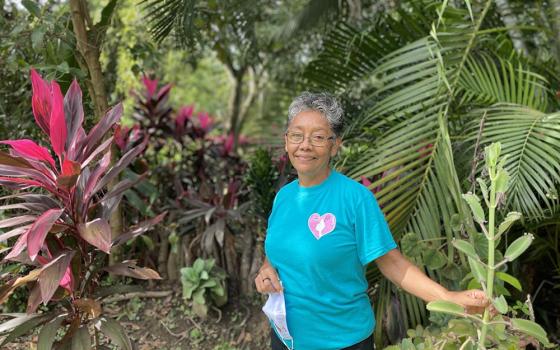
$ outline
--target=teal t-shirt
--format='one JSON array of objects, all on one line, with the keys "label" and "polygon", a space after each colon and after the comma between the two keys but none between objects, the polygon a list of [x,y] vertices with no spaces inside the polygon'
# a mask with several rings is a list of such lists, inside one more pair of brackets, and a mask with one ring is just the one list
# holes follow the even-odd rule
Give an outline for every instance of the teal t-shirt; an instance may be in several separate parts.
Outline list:
[{"label": "teal t-shirt", "polygon": [[375,321],[373,311],[366,292],[368,285],[365,276],[365,266],[373,260],[385,254],[396,246],[383,215],[372,193],[363,185],[331,169],[329,177],[318,186],[302,187],[297,180],[286,185],[277,193],[269,220],[265,244],[266,256],[277,271],[284,288],[288,329],[293,339],[293,349],[298,350],[332,350],[344,348],[364,340],[373,332]]}]

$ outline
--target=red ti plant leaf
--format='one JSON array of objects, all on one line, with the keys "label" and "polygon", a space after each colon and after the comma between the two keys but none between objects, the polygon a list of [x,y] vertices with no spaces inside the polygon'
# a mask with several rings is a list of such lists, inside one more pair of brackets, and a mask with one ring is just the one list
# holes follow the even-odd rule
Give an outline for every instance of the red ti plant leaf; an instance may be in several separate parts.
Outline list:
[{"label": "red ti plant leaf", "polygon": [[41,291],[41,298],[44,304],[45,304],[51,299],[66,273],[70,265],[70,263],[75,253],[74,251],[65,251],[42,267],[38,280]]},{"label": "red ti plant leaf", "polygon": [[168,212],[165,212],[153,218],[142,222],[135,226],[131,228],[128,232],[120,234],[113,242],[113,246],[121,244],[126,242],[131,239],[140,235],[146,232],[150,229],[155,225],[162,221],[165,216]]},{"label": "red ti plant leaf", "polygon": [[198,117],[200,126],[205,132],[208,132],[210,129],[212,125],[212,119],[207,112],[201,112],[203,113],[199,113]]},{"label": "red ti plant leaf", "polygon": [[43,186],[43,184],[37,181],[33,180],[17,178],[5,177],[0,177],[0,185],[2,185],[10,188],[13,189],[19,190],[24,189],[31,187],[39,187]]},{"label": "red ti plant leaf", "polygon": [[99,122],[92,129],[82,143],[85,143],[85,147],[81,156],[76,160],[81,161],[88,158],[93,151],[96,145],[100,142],[103,137],[110,129],[113,125],[119,121],[122,115],[123,108],[121,102],[107,112]]},{"label": "red ti plant leaf", "polygon": [[149,268],[144,268],[136,266],[136,260],[128,260],[120,263],[115,264],[105,268],[106,271],[113,274],[131,277],[139,279],[162,279],[157,272]]},{"label": "red ti plant leaf", "polygon": [[49,127],[50,123],[51,107],[51,91],[50,84],[42,79],[40,75],[33,69],[31,69],[31,77],[33,94],[32,97],[32,108],[35,119],[40,128],[48,135],[50,135]]},{"label": "red ti plant leaf", "polygon": [[147,95],[146,94],[147,99],[151,99],[157,90],[158,80],[152,80],[147,77],[148,76],[143,76],[143,83],[145,87]]},{"label": "red ti plant leaf", "polygon": [[29,162],[22,158],[12,156],[7,153],[0,151],[0,164],[16,167],[31,168],[32,168],[32,166]]},{"label": "red ti plant leaf", "polygon": [[49,232],[54,224],[60,217],[64,211],[64,209],[51,209],[46,212],[37,218],[27,234],[27,241],[28,253],[31,260],[34,261],[42,247],[48,232]]},{"label": "red ti plant leaf", "polygon": [[19,140],[10,140],[0,141],[1,144],[6,144],[12,147],[12,149],[15,155],[20,157],[46,162],[54,168],[55,164],[54,160],[49,152],[47,148],[37,145],[34,141],[27,139],[23,139]]},{"label": "red ti plant leaf", "polygon": [[57,184],[61,187],[67,190],[71,189],[75,184],[80,173],[81,169],[81,165],[71,160],[65,159],[62,166],[62,174],[57,179]]},{"label": "red ti plant leaf", "polygon": [[78,225],[78,230],[81,237],[86,241],[92,245],[96,247],[102,251],[108,254],[110,252],[112,239],[112,232],[109,223],[103,219],[99,218],[94,220],[87,223]]},{"label": "red ti plant leaf", "polygon": [[80,142],[82,142],[86,135],[82,126],[84,119],[84,113],[82,105],[82,92],[76,80],[73,81],[64,98],[64,111],[68,133],[66,142],[67,158],[75,161],[77,153],[77,147]]},{"label": "red ti plant leaf", "polygon": [[50,130],[50,138],[53,149],[62,162],[62,156],[65,151],[65,147],[67,136],[67,127],[65,118],[63,96],[61,92],[60,87],[54,80],[51,84],[52,91],[51,112],[49,124]]}]

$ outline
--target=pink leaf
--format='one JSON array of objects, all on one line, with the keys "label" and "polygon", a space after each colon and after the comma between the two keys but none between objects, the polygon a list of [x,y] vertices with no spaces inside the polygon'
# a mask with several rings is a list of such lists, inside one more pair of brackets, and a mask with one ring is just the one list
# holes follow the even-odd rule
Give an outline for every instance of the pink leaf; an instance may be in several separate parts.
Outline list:
[{"label": "pink leaf", "polygon": [[81,166],[79,163],[69,160],[64,160],[62,168],[62,175],[66,176],[75,175],[79,175],[80,173]]},{"label": "pink leaf", "polygon": [[[161,100],[164,95],[167,99],[169,97],[165,96],[167,95],[172,87],[172,85],[171,84],[167,84],[159,90],[157,96],[157,100]],[[157,88],[157,83],[156,86]]]},{"label": "pink leaf", "polygon": [[67,127],[65,118],[63,96],[59,86],[54,80],[51,84],[52,88],[52,101],[51,99],[52,106],[49,125],[50,127],[50,140],[54,151],[62,161],[62,156],[65,150],[65,146],[67,137]]},{"label": "pink leaf", "polygon": [[230,133],[227,137],[224,143],[224,148],[225,154],[227,154],[231,153],[233,149],[234,139],[234,134],[232,133]]},{"label": "pink leaf", "polygon": [[19,256],[27,246],[27,238],[29,231],[28,231],[21,235],[12,248],[10,252],[4,259],[4,260],[8,260],[17,261]]},{"label": "pink leaf", "polygon": [[155,93],[157,88],[158,82],[157,80],[152,80],[147,77],[148,76],[143,76],[143,82],[147,93],[147,97],[150,98],[152,98]]},{"label": "pink leaf", "polygon": [[176,127],[178,130],[179,134],[182,134],[185,124],[186,120],[190,119],[192,116],[194,109],[194,105],[190,105],[188,106],[182,107],[176,117],[175,121]]},{"label": "pink leaf", "polygon": [[84,113],[82,103],[82,92],[76,80],[73,81],[64,98],[64,112],[68,131],[66,147],[67,151],[67,155],[71,160],[75,160],[76,152],[76,146],[82,141],[85,136],[85,132],[82,125],[84,120]]},{"label": "pink leaf", "polygon": [[51,89],[49,83],[43,80],[39,74],[33,69],[31,69],[31,78],[33,94],[32,97],[32,108],[35,119],[40,128],[48,135],[50,135],[49,128],[50,123],[49,123],[51,112]]},{"label": "pink leaf", "polygon": [[60,282],[59,285],[65,289],[70,293],[72,293],[74,289],[74,280],[72,271],[71,266],[68,266],[63,277]]},{"label": "pink leaf", "polygon": [[364,186],[369,187],[372,183],[367,177],[363,176],[361,176],[361,181]]},{"label": "pink leaf", "polygon": [[212,119],[209,115],[208,113],[204,112],[198,114],[198,118],[199,120],[200,126],[204,131],[208,132],[213,123]]},{"label": "pink leaf", "polygon": [[104,135],[110,130],[113,125],[119,121],[122,115],[123,109],[122,103],[119,103],[108,111],[104,116],[91,130],[87,136],[84,140],[81,146],[82,148],[85,146],[81,154],[81,157],[77,158],[78,161],[88,158],[94,150],[98,143],[102,140]]},{"label": "pink leaf", "polygon": [[45,304],[51,299],[66,273],[75,252],[73,251],[68,251],[61,254],[43,267],[38,279],[41,291],[41,297],[44,304]]},{"label": "pink leaf", "polygon": [[84,224],[79,224],[78,229],[80,236],[86,241],[92,245],[96,247],[102,251],[108,254],[111,248],[112,236],[111,228],[108,222],[105,220],[99,218]]},{"label": "pink leaf", "polygon": [[6,144],[11,146],[16,156],[40,161],[47,162],[52,165],[53,169],[55,167],[55,163],[52,157],[47,148],[37,145],[34,141],[27,139],[22,139],[18,140],[10,140],[0,141],[0,144]]},{"label": "pink leaf", "polygon": [[5,177],[1,177],[0,175],[0,185],[2,185],[10,188],[19,189],[25,189],[31,187],[43,187],[43,184],[37,181],[28,179],[17,178]]},{"label": "pink leaf", "polygon": [[42,247],[45,239],[48,233],[54,224],[60,217],[64,211],[64,209],[50,209],[40,216],[37,219],[32,226],[27,235],[28,254],[31,260],[34,261]]}]

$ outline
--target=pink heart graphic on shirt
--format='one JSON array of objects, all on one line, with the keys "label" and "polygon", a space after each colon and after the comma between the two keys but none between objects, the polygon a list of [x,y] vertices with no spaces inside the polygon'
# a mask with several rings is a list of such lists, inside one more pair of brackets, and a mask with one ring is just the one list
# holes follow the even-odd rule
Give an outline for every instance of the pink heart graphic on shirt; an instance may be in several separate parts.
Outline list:
[{"label": "pink heart graphic on shirt", "polygon": [[336,223],[336,217],[331,213],[327,213],[321,216],[317,213],[313,213],[308,220],[308,225],[311,231],[317,240],[318,240],[323,236],[331,232],[335,229]]}]

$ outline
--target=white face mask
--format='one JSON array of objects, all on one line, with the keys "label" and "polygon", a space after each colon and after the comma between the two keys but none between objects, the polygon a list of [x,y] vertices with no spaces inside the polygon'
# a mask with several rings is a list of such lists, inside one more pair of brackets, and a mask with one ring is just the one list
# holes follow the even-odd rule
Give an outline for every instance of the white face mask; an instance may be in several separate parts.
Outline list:
[{"label": "white face mask", "polygon": [[288,330],[286,318],[286,313],[284,296],[282,292],[278,293],[270,293],[268,299],[266,303],[261,310],[265,313],[280,339],[288,348],[293,350],[293,339]]}]

